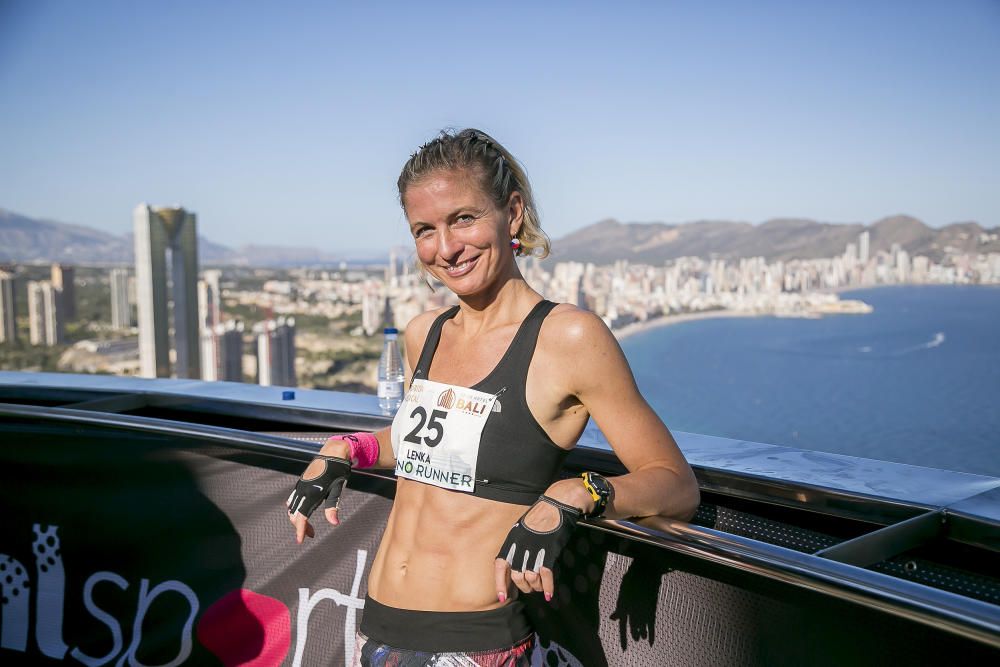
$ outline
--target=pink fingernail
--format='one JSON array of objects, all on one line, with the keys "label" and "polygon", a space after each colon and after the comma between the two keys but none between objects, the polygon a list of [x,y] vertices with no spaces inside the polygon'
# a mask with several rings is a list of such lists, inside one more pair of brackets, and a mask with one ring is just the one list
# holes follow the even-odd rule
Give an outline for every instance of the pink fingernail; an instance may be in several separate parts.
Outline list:
[{"label": "pink fingernail", "polygon": [[501,603],[506,601],[506,594],[507,593],[502,592],[498,593],[498,599]]},{"label": "pink fingernail", "polygon": [[544,597],[547,602],[550,602],[552,598],[553,597],[551,593],[545,593]]}]

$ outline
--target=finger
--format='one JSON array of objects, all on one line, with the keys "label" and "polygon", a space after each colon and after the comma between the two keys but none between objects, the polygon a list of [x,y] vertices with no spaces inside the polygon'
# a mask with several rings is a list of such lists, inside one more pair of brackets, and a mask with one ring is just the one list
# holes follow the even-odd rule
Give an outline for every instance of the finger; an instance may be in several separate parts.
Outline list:
[{"label": "finger", "polygon": [[326,508],[324,513],[326,518],[328,522],[335,526],[339,526],[340,523],[338,511],[338,508],[333,507],[331,508]]},{"label": "finger", "polygon": [[530,584],[526,583],[524,577],[524,573],[519,571],[511,571],[511,579],[514,585],[522,592],[527,594],[533,592]]},{"label": "finger", "polygon": [[525,582],[530,588],[532,592],[539,592],[542,590],[541,581],[539,574],[533,571],[528,570],[523,573]]},{"label": "finger", "polygon": [[500,602],[505,602],[509,591],[511,581],[509,563],[505,560],[498,558],[495,561],[494,576],[495,574],[495,588],[497,593],[497,597]]},{"label": "finger", "polygon": [[551,601],[554,595],[554,578],[552,570],[546,567],[542,567],[539,572],[540,580],[541,578],[542,590],[546,601]]},{"label": "finger", "polygon": [[306,522],[304,517],[297,513],[293,517],[293,522],[296,529],[296,541],[299,545],[303,542],[306,531]]}]

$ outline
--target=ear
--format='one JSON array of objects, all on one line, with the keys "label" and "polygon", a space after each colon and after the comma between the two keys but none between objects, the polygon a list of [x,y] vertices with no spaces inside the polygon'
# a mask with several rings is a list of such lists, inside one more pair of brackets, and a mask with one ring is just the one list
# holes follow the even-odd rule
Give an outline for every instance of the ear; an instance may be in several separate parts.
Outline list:
[{"label": "ear", "polygon": [[507,208],[509,223],[509,231],[511,238],[515,237],[518,233],[523,223],[524,207],[524,202],[520,193],[515,190],[510,196],[508,201]]}]

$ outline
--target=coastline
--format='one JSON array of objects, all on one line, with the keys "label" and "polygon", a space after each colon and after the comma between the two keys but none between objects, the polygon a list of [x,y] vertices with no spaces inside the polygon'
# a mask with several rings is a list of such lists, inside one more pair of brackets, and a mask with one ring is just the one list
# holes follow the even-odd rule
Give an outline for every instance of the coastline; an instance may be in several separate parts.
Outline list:
[{"label": "coastline", "polygon": [[[774,312],[738,311],[726,309],[705,310],[664,316],[650,320],[633,323],[612,331],[616,338],[620,342],[636,334],[659,328],[692,321],[720,318],[767,317],[784,317]],[[910,287],[991,287],[1000,290],[1000,285],[985,284],[967,285],[958,285],[931,283],[885,283],[887,284],[845,286],[816,290],[821,294],[834,294],[840,297],[847,293],[876,289]],[[864,314],[845,311],[841,312],[826,312],[814,313],[820,317],[843,314]]]},{"label": "coastline", "polygon": [[690,312],[664,316],[649,320],[633,323],[612,331],[616,338],[620,342],[636,334],[655,329],[691,321],[720,318],[737,318],[775,316],[771,313],[763,313],[722,309]]}]

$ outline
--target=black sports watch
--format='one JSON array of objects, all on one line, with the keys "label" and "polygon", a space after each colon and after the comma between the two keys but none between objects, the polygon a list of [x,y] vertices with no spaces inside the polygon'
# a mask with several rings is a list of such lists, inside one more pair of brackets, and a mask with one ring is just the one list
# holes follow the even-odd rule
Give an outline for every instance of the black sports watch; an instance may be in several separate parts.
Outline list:
[{"label": "black sports watch", "polygon": [[603,516],[609,502],[613,499],[614,491],[613,487],[607,479],[600,474],[588,471],[580,474],[585,487],[590,494],[595,503],[593,510],[585,514],[585,518],[598,518]]}]

